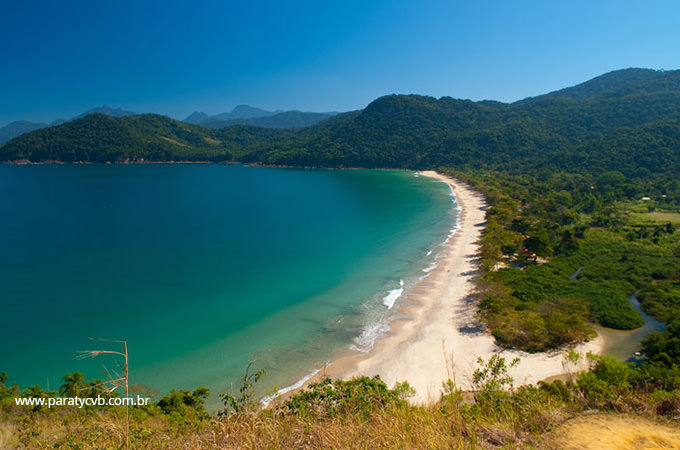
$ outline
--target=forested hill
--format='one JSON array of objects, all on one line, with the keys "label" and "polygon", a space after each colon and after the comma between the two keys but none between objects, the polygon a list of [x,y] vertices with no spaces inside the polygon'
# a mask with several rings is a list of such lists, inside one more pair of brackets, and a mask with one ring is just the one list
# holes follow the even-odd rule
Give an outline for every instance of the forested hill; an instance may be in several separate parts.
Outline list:
[{"label": "forested hill", "polygon": [[604,96],[615,96],[619,93],[630,93],[636,89],[636,86],[647,84],[651,80],[656,80],[665,78],[665,72],[661,72],[649,69],[630,68],[626,69],[613,71],[600,76],[575,86],[566,88],[537,97],[523,100],[530,101],[538,98],[555,97],[565,97],[578,100]]},{"label": "forested hill", "polygon": [[145,161],[237,161],[284,165],[424,168],[444,165],[521,172],[544,170],[577,170],[597,174],[610,170],[619,170],[627,176],[638,176],[642,167],[651,174],[677,174],[680,166],[680,71],[656,71],[645,69],[626,69],[606,74],[574,87],[509,104],[489,101],[475,102],[444,97],[440,99],[414,95],[389,95],[375,100],[362,111],[341,114],[314,126],[295,130],[232,126],[214,130],[156,115],[141,115],[117,118],[95,114],[58,126],[27,133],[0,147],[0,161],[124,162]]}]

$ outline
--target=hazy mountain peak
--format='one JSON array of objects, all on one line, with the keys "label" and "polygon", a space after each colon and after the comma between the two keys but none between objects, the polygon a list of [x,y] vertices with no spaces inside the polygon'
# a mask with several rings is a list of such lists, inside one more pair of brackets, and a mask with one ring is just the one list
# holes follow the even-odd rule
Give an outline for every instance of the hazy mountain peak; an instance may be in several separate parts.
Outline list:
[{"label": "hazy mountain peak", "polygon": [[99,106],[86,111],[78,116],[74,117],[74,119],[80,118],[94,113],[98,113],[114,117],[123,117],[127,116],[136,115],[137,113],[129,111],[126,111],[120,108],[113,108],[107,105],[102,105],[104,106]]},{"label": "hazy mountain peak", "polygon": [[[68,120],[62,119],[56,119],[49,124],[43,123],[35,123],[24,120],[19,120],[11,123],[0,129],[0,144],[8,141],[25,133],[50,126],[57,126],[68,122]],[[122,117],[136,115],[137,113],[124,110],[120,108],[113,108],[107,105],[92,108],[76,116],[71,120],[82,118],[88,115],[96,113],[102,114],[113,117]]]},{"label": "hazy mountain peak", "polygon": [[270,116],[276,114],[278,112],[267,111],[260,108],[254,107],[247,105],[238,105],[229,113],[224,113],[215,115],[210,117],[212,119],[224,120],[243,119],[249,119]]},{"label": "hazy mountain peak", "polygon": [[240,119],[248,119],[271,116],[281,111],[271,112],[259,108],[243,104],[237,106],[230,112],[226,112],[213,115],[209,115],[203,112],[194,112],[185,119],[184,122],[195,124],[203,124],[207,121],[226,121]]},{"label": "hazy mountain peak", "polygon": [[184,118],[184,122],[194,124],[200,124],[209,118],[210,116],[202,112],[193,112],[193,113],[189,115],[185,120]]},{"label": "hazy mountain peak", "polygon": [[0,128],[0,144],[8,141],[15,137],[31,131],[43,128],[49,126],[44,123],[34,123],[29,121],[23,120],[19,120],[10,123],[5,126]]},{"label": "hazy mountain peak", "polygon": [[255,115],[270,114],[273,112],[267,111],[257,107],[253,107],[245,104],[241,104],[236,106],[232,111],[231,114],[248,115],[257,114]]}]

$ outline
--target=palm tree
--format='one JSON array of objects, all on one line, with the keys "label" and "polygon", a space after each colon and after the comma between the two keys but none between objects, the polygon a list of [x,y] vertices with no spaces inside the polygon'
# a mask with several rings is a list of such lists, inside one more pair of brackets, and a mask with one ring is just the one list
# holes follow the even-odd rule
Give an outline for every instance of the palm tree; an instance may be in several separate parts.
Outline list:
[{"label": "palm tree", "polygon": [[83,373],[79,372],[75,372],[66,374],[61,380],[65,382],[59,389],[59,394],[65,397],[78,397],[79,391],[84,387],[85,377]]}]

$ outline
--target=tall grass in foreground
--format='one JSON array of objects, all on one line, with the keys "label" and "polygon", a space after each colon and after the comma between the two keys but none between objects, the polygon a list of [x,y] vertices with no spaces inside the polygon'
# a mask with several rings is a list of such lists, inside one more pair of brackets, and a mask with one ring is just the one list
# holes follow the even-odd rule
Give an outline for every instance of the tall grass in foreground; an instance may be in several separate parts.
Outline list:
[{"label": "tall grass in foreground", "polygon": [[[513,446],[538,443],[538,439],[525,429],[519,417],[501,422],[492,417],[473,420],[466,414],[440,407],[389,406],[365,418],[359,413],[347,413],[335,417],[317,418],[262,412],[250,414],[240,413],[229,417],[197,421],[179,416],[168,416],[135,410],[131,413],[130,440],[132,448],[147,449],[283,448],[477,448],[508,443]],[[104,414],[91,411],[72,411],[24,416],[10,440],[5,441],[11,448],[50,449],[56,448],[115,449],[124,446],[125,415],[123,411],[109,411]],[[562,417],[558,414],[549,413],[547,419],[551,421]]]},{"label": "tall grass in foreground", "polygon": [[[478,374],[477,392],[463,392],[451,382],[443,384],[440,401],[428,406],[412,406],[405,399],[412,391],[405,382],[390,390],[379,377],[364,377],[346,381],[325,379],[267,410],[257,410],[247,401],[239,408],[228,408],[220,415],[207,415],[203,405],[206,391],[174,391],[155,404],[130,409],[129,447],[137,449],[193,449],[388,448],[550,448],[550,432],[570,418],[596,411],[644,415],[676,424],[680,413],[680,391],[638,384],[634,370],[614,359],[595,357],[591,371],[582,373],[574,380],[512,389],[502,357],[482,362]],[[125,446],[126,411],[120,407],[80,409],[73,408],[41,409],[17,407],[11,396],[0,401],[0,442],[3,448],[34,449],[118,449]]]},{"label": "tall grass in foreground", "polygon": [[[445,400],[434,406],[390,405],[366,417],[359,412],[350,412],[331,417],[307,417],[270,411],[236,414],[228,417],[199,420],[189,417],[136,409],[131,412],[130,440],[132,449],[192,449],[239,448],[249,449],[334,448],[466,448],[530,448],[548,443],[542,436],[568,419],[584,412],[578,406],[558,401],[538,389],[527,389],[505,399],[500,408],[495,405],[459,404]],[[124,445],[125,414],[120,410],[103,412],[71,410],[47,414],[30,414],[19,421],[12,433],[12,439],[5,441],[9,448],[50,449],[56,448],[81,449],[118,449]],[[645,398],[638,404],[628,404],[623,409],[637,414],[654,413],[652,398]]]}]

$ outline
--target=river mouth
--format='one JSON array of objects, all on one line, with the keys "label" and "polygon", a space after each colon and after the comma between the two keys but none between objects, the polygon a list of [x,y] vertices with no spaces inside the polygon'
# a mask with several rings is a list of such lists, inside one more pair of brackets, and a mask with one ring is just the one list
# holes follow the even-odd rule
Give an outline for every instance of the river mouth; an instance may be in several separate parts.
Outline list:
[{"label": "river mouth", "polygon": [[[609,328],[594,324],[592,325],[595,330],[603,339],[604,343],[601,350],[601,354],[615,357],[623,361],[639,362],[644,358],[641,352],[643,339],[652,332],[665,330],[665,324],[657,320],[643,311],[640,303],[636,296],[637,291],[628,297],[629,302],[638,312],[642,317],[644,321],[643,325],[633,330],[620,330]],[[572,281],[576,280],[583,269],[582,265],[569,277]]]},{"label": "river mouth", "polygon": [[641,360],[641,354],[642,340],[649,334],[656,331],[663,331],[665,328],[665,324],[657,320],[647,314],[643,311],[635,293],[628,297],[631,304],[641,315],[644,321],[642,326],[633,330],[618,330],[604,327],[597,325],[592,325],[598,334],[604,339],[604,344],[602,350],[603,355],[613,356],[624,361],[637,361]]}]

